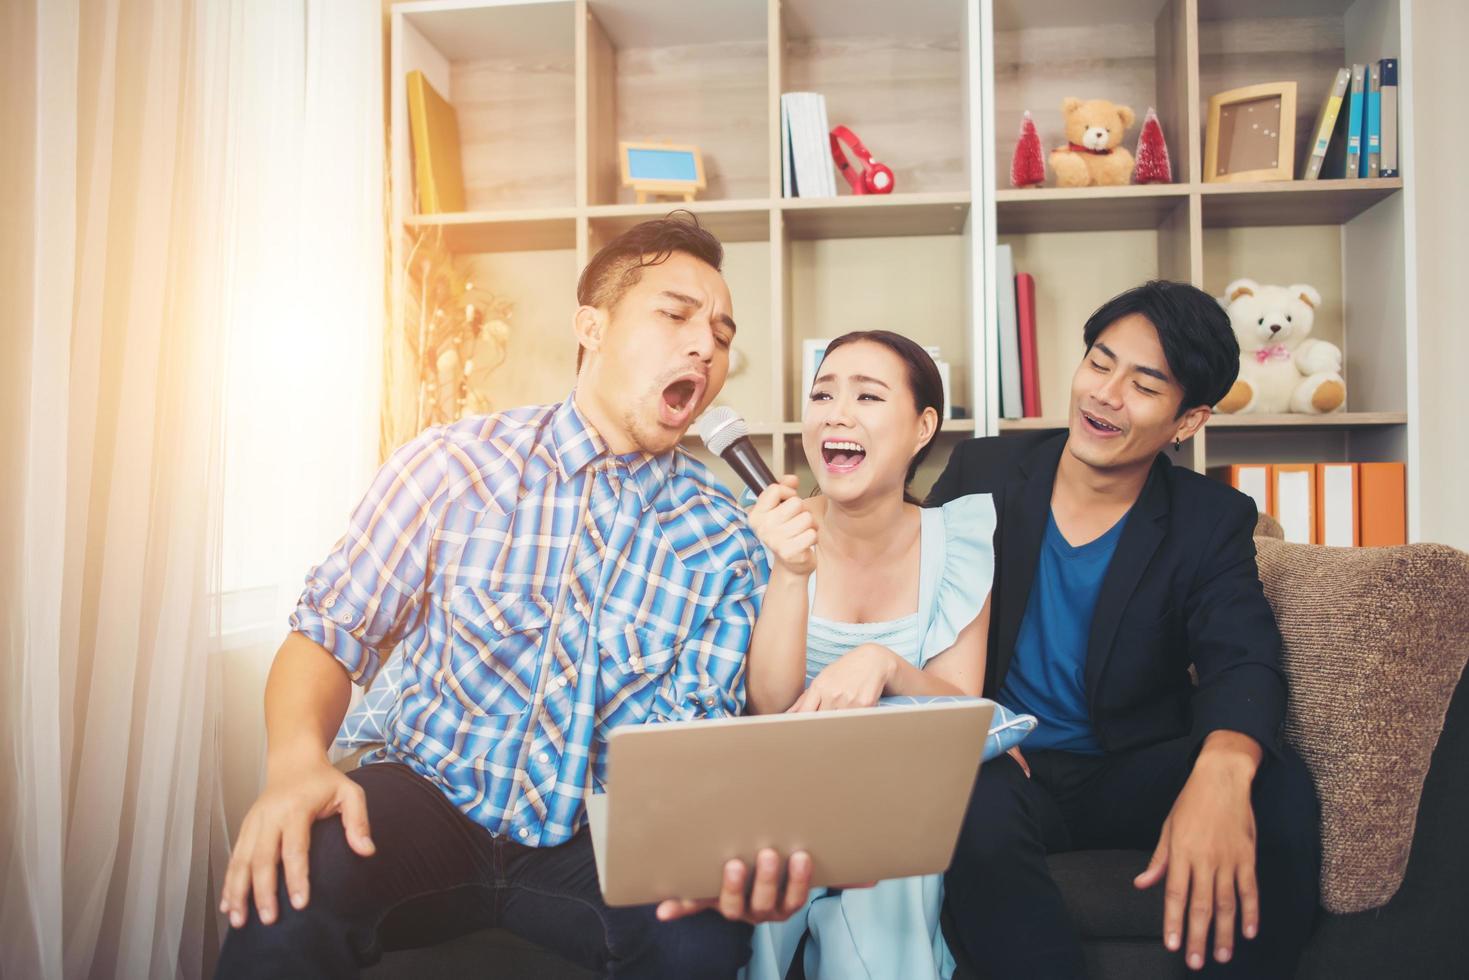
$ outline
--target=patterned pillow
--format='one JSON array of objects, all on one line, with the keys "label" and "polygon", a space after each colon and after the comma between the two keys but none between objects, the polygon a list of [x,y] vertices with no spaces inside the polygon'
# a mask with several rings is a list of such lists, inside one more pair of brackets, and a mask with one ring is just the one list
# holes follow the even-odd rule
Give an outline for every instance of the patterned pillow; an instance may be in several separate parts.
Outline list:
[{"label": "patterned pillow", "polygon": [[[1020,744],[1037,726],[1038,722],[1034,715],[1016,713],[1005,707],[996,703],[981,760],[988,762]],[[895,706],[940,703],[974,700],[966,697],[954,696],[925,696],[903,695],[880,698],[879,706]]]},{"label": "patterned pillow", "polygon": [[334,743],[339,749],[351,750],[386,742],[387,718],[397,701],[401,685],[403,658],[395,653],[379,671],[363,697],[344,719]]}]

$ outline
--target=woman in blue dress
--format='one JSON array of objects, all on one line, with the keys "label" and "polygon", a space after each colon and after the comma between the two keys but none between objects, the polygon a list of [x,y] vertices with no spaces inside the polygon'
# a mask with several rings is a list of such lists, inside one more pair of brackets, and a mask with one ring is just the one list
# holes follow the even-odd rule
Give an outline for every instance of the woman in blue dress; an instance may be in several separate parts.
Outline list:
[{"label": "woman in blue dress", "polygon": [[[943,414],[943,387],[938,369],[922,346],[886,330],[845,334],[826,347],[803,416],[803,449],[822,493],[803,500],[791,475],[762,493],[751,512],[751,524],[771,555],[772,570],[747,660],[748,708],[755,714],[874,706],[882,696],[978,696],[984,675],[993,561],[994,509],[989,495],[964,496],[939,509],[922,509],[907,488],[929,450]],[[940,930],[942,875],[884,881],[871,888],[816,891],[805,909],[787,921],[757,927],[748,980],[782,980],[806,931],[804,965],[807,978],[949,978],[955,967]]]}]

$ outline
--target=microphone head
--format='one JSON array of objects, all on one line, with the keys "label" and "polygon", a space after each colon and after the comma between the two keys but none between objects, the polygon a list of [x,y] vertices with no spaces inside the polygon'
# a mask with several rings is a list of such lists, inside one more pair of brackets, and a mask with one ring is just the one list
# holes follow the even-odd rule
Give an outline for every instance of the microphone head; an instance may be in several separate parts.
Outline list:
[{"label": "microphone head", "polygon": [[736,440],[749,436],[749,425],[735,409],[724,406],[716,406],[707,410],[696,423],[696,429],[705,446],[716,455],[722,455]]}]

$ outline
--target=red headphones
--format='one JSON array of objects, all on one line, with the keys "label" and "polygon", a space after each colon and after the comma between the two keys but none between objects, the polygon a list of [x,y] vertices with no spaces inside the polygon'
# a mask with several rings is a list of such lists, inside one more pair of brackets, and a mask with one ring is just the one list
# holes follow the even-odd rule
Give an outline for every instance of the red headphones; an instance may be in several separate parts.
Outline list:
[{"label": "red headphones", "polygon": [[[853,132],[845,126],[838,126],[830,131],[830,145],[835,164],[852,188],[854,195],[892,193],[894,183],[893,170],[877,162]],[[863,168],[860,173],[852,167],[841,147],[842,142],[846,143],[857,156]]]}]

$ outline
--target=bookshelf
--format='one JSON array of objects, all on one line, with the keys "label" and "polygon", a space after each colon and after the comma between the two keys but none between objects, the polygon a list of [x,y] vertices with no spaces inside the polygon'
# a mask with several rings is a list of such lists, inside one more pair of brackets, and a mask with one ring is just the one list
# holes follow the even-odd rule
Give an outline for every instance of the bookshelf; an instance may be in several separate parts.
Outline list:
[{"label": "bookshelf", "polygon": [[[1004,434],[1064,427],[1069,379],[1081,353],[1080,329],[1090,311],[1126,284],[1157,276],[1188,281],[1218,296],[1231,279],[1246,276],[1265,282],[1310,282],[1324,294],[1313,334],[1343,347],[1348,391],[1346,410],[1329,416],[1217,416],[1180,452],[1178,461],[1197,469],[1232,462],[1409,460],[1410,427],[1407,356],[1417,345],[1408,299],[1405,244],[1411,237],[1403,190],[1412,162],[1404,157],[1403,178],[1206,184],[1201,177],[1208,100],[1211,94],[1249,84],[1287,80],[1298,84],[1296,162],[1304,161],[1316,113],[1337,67],[1394,55],[1410,68],[1399,0],[1103,0],[1083,5],[1057,0],[994,0],[982,48],[992,52],[993,158],[984,208],[993,208],[994,242],[1012,245],[1016,269],[1036,276],[1042,419],[998,419],[996,386],[991,386],[990,430]],[[1083,189],[1010,189],[1007,168],[1023,112],[1029,108],[1047,146],[1061,133],[1060,100],[1067,95],[1109,98],[1143,112],[1156,107],[1174,166],[1174,185]],[[1413,117],[1406,86],[1401,89],[1400,147],[1408,147]],[[1409,469],[1409,511],[1415,510],[1417,474]],[[1123,143],[1133,148],[1135,128]]]},{"label": "bookshelf", "polygon": [[[915,488],[924,491],[958,438],[1058,427],[1086,316],[1102,301],[1129,285],[1158,276],[1191,282],[1217,295],[1232,277],[1314,284],[1324,295],[1314,334],[1343,346],[1349,392],[1346,412],[1326,417],[1218,417],[1179,454],[1194,469],[1255,458],[1321,461],[1407,459],[1411,428],[1406,365],[1417,340],[1407,295],[1405,180],[1411,180],[1411,54],[1401,42],[1402,0],[917,0],[901,5],[854,4],[840,0],[526,0],[416,0],[391,7],[391,140],[395,289],[405,289],[402,260],[414,234],[439,234],[484,282],[515,304],[510,354],[492,382],[496,407],[560,400],[572,385],[574,356],[570,327],[576,277],[594,249],[634,223],[666,213],[676,204],[636,204],[617,179],[617,140],[663,140],[700,145],[710,186],[691,208],[724,242],[745,367],[728,381],[721,401],[742,411],[775,468],[805,473],[799,438],[801,341],[883,326],[940,346],[951,365],[954,400],[969,416],[946,423]],[[1295,80],[1298,86],[1297,161],[1334,68],[1391,54],[1402,58],[1402,179],[1207,185],[1201,178],[1207,99],[1214,92],[1258,81]],[[1073,94],[1156,108],[1169,146],[1176,184],[1078,189],[1009,189],[1008,166],[1022,111],[1031,110],[1046,146],[1058,141],[1060,99]],[[793,89],[823,92],[832,123],[847,123],[897,176],[893,195],[828,199],[781,199],[778,97]],[[1017,268],[1036,277],[1043,418],[1004,421],[997,412],[994,248],[1010,243]],[[466,213],[415,216],[403,76],[420,69],[458,110],[466,181]],[[1410,511],[1415,509],[1417,474],[1409,470]]]}]

